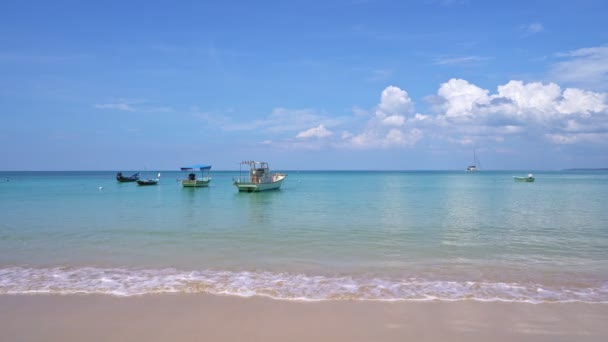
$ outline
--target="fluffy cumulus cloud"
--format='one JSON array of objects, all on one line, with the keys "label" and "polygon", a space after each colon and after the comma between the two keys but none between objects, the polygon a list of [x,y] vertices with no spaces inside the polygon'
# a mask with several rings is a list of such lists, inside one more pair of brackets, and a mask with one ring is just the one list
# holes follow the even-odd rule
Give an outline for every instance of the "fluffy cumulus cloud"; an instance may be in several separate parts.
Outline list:
[{"label": "fluffy cumulus cloud", "polygon": [[489,102],[488,91],[471,84],[464,80],[458,79],[452,79],[441,85],[438,91],[438,96],[444,100],[444,105],[443,107],[445,116],[452,118],[463,117],[469,117],[474,115],[474,110],[476,106],[487,104]]},{"label": "fluffy cumulus cloud", "polygon": [[389,117],[398,116],[402,117],[404,115],[412,112],[414,108],[414,105],[407,92],[395,86],[390,86],[383,90],[381,95],[381,99],[376,112],[376,116],[383,119]]},{"label": "fluffy cumulus cloud", "polygon": [[441,101],[440,111],[435,119],[450,127],[452,133],[458,133],[465,136],[474,132],[479,136],[501,136],[503,140],[505,135],[521,134],[525,132],[544,135],[550,141],[561,144],[597,140],[608,133],[608,94],[588,91],[575,88],[567,88],[563,90],[555,83],[544,84],[539,82],[525,83],[521,81],[511,81],[504,85],[498,86],[495,95],[462,79],[452,79],[440,86],[437,94]]},{"label": "fluffy cumulus cloud", "polygon": [[386,148],[398,146],[410,146],[414,144],[423,137],[422,131],[410,123],[419,119],[414,116],[414,104],[406,91],[394,86],[389,86],[382,91],[379,102],[373,115],[359,134],[353,134],[343,135],[343,141],[344,145],[357,148]]}]

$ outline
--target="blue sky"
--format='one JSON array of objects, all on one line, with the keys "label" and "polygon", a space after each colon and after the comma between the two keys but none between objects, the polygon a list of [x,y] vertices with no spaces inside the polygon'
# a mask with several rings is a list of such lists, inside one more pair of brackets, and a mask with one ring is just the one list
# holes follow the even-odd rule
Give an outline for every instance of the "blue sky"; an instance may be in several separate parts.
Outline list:
[{"label": "blue sky", "polygon": [[350,1],[128,1],[2,1],[0,15],[0,170],[104,170],[175,169],[191,163],[208,163],[218,170],[238,169],[240,160],[265,160],[275,169],[465,169],[476,149],[483,168],[532,170],[608,166],[608,1],[508,1],[444,0],[410,1],[354,0]]}]

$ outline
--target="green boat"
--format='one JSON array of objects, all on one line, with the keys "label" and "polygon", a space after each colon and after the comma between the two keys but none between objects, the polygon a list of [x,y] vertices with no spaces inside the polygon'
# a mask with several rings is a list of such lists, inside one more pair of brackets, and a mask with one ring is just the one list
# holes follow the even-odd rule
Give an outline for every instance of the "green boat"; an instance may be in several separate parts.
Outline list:
[{"label": "green boat", "polygon": [[[206,165],[199,164],[197,165],[193,165],[189,166],[181,167],[181,171],[190,172],[186,178],[181,181],[183,187],[207,187],[211,180],[210,173],[211,165]],[[198,169],[201,173],[201,177],[197,177],[194,171]]]},{"label": "green boat", "polygon": [[514,176],[514,181],[519,182],[534,182],[535,180],[535,179],[532,174],[527,174],[529,175],[525,177],[519,176]]}]

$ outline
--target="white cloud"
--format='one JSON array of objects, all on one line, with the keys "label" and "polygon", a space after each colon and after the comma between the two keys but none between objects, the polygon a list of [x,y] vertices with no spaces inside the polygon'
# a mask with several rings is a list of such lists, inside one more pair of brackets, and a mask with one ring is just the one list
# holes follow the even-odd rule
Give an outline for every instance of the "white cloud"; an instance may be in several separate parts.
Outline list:
[{"label": "white cloud", "polygon": [[416,113],[414,117],[416,121],[417,120],[422,121],[429,119],[429,116],[427,115],[425,115],[418,113],[417,114]]},{"label": "white cloud", "polygon": [[412,114],[414,110],[414,104],[406,91],[394,86],[388,86],[381,94],[380,101],[375,111],[375,115],[370,118],[362,132],[358,134],[342,136],[348,146],[358,148],[388,148],[396,146],[411,146],[421,139],[423,135],[422,131],[409,126],[406,117]]},{"label": "white cloud", "polygon": [[574,88],[567,88],[562,95],[562,100],[557,107],[558,111],[565,114],[580,113],[587,116],[594,112],[596,113],[604,111],[606,109],[607,93],[596,93]]},{"label": "white cloud", "polygon": [[[411,145],[420,139],[422,132],[408,124],[407,116],[412,115],[415,106],[406,91],[394,86],[388,86],[381,92],[379,104],[372,110],[353,107],[351,116],[333,117],[326,113],[313,109],[299,109],[275,108],[270,115],[263,118],[246,121],[236,121],[225,115],[196,111],[196,115],[210,124],[216,125],[227,131],[252,130],[274,137],[273,141],[281,141],[290,148],[320,148],[324,146],[345,147],[383,147]],[[414,121],[420,121],[425,118],[420,113]],[[340,128],[340,134],[335,134],[335,127]]]},{"label": "white cloud", "polygon": [[383,117],[381,122],[385,125],[392,126],[401,126],[405,123],[405,119],[404,116],[398,115],[392,115],[387,117]]},{"label": "white cloud", "polygon": [[296,138],[314,138],[312,137],[320,138],[324,138],[333,135],[333,132],[332,132],[327,129],[322,124],[318,126],[301,132],[296,135]]},{"label": "white cloud", "polygon": [[408,130],[404,130],[395,128],[392,128],[387,131],[381,131],[367,130],[360,134],[352,137],[349,141],[349,146],[357,148],[367,149],[372,148],[389,148],[399,146],[411,146],[417,143],[424,135],[420,129],[414,128]]},{"label": "white cloud", "polygon": [[545,84],[537,82],[525,83],[521,81],[512,81],[497,87],[497,93],[493,94],[464,80],[452,79],[440,86],[437,96],[442,99],[439,114],[433,119],[437,126],[445,126],[445,136],[462,136],[495,137],[521,134],[526,132],[543,134],[551,141],[558,143],[571,143],[585,141],[598,141],[592,137],[599,132],[608,132],[608,94],[592,92],[574,88],[561,89],[556,83]]},{"label": "white cloud", "polygon": [[558,54],[557,57],[565,60],[553,64],[550,71],[549,76],[556,81],[577,86],[581,86],[589,89],[602,90],[608,90],[608,46],[601,46],[597,47],[585,48]]},{"label": "white cloud", "polygon": [[546,134],[545,137],[553,143],[562,145],[566,144],[585,143],[597,143],[606,142],[608,139],[608,133],[585,133],[571,134],[563,133],[561,134]]},{"label": "white cloud", "polygon": [[438,96],[444,100],[442,106],[445,117],[476,117],[499,113],[508,116],[541,119],[549,119],[565,115],[576,114],[587,115],[604,111],[608,108],[606,102],[608,98],[606,93],[597,93],[574,88],[568,88],[563,91],[556,83],[545,84],[538,82],[525,83],[521,81],[510,81],[506,84],[498,86],[496,94],[489,95],[489,91],[459,79],[452,79],[441,85],[438,91]]},{"label": "white cloud", "polygon": [[[576,88],[562,88],[555,83],[526,82],[513,80],[499,86],[492,92],[462,79],[451,79],[439,86],[436,95],[427,98],[431,104],[432,111],[424,114],[415,112],[415,106],[407,91],[395,86],[388,86],[381,92],[378,104],[373,108],[365,109],[353,106],[351,115],[338,117],[313,109],[296,109],[276,108],[266,117],[236,124],[224,115],[215,124],[226,130],[254,130],[266,139],[281,143],[282,148],[318,149],[331,148],[379,149],[411,147],[426,139],[431,143],[440,141],[470,146],[484,143],[505,144],[514,139],[543,139],[556,144],[593,143],[608,143],[608,93],[595,92]],[[207,113],[209,124],[215,116]]]},{"label": "white cloud", "polygon": [[388,133],[386,137],[386,141],[388,146],[397,145],[412,145],[414,144],[423,137],[422,131],[418,129],[414,128],[406,132],[396,129],[391,129]]},{"label": "white cloud", "polygon": [[[546,119],[559,113],[556,108],[559,103],[559,99],[561,96],[561,88],[554,83],[544,84],[536,82],[525,84],[521,81],[509,81],[506,85],[498,86],[498,94],[491,97],[494,99],[502,100],[502,106],[500,106],[500,110],[509,116],[526,119],[532,118],[540,120]],[[499,108],[494,108],[490,105],[487,109],[497,111]]]},{"label": "white cloud", "polygon": [[462,79],[450,79],[449,81],[441,85],[438,91],[438,95],[445,100],[443,107],[445,110],[445,115],[448,117],[465,117],[472,116],[475,106],[485,104],[489,102],[488,91],[480,88]]},{"label": "white cloud", "polygon": [[409,113],[414,110],[414,105],[407,92],[397,87],[393,86],[389,86],[382,91],[380,104],[375,114],[381,117],[395,115],[403,115]]}]

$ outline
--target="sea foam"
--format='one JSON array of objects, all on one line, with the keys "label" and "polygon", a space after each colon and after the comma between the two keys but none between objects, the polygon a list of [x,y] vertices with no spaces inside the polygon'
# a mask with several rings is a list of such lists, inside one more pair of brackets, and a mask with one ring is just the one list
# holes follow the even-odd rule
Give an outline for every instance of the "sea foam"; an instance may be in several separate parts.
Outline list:
[{"label": "sea foam", "polygon": [[438,300],[443,301],[459,301],[464,300],[539,303],[575,302],[608,303],[608,282],[585,287],[570,288],[549,286],[535,283],[518,283],[436,280],[427,280],[415,278],[395,279],[360,276],[328,276],[288,273],[216,271],[212,270],[188,271],[169,268],[163,269],[141,269],[84,267],[76,268],[61,267],[47,268],[10,267],[0,269],[0,294],[26,294],[37,293],[74,294],[78,293],[123,296],[169,293],[203,293],[246,297],[263,296],[281,300],[316,301],[337,300],[416,301]]}]

